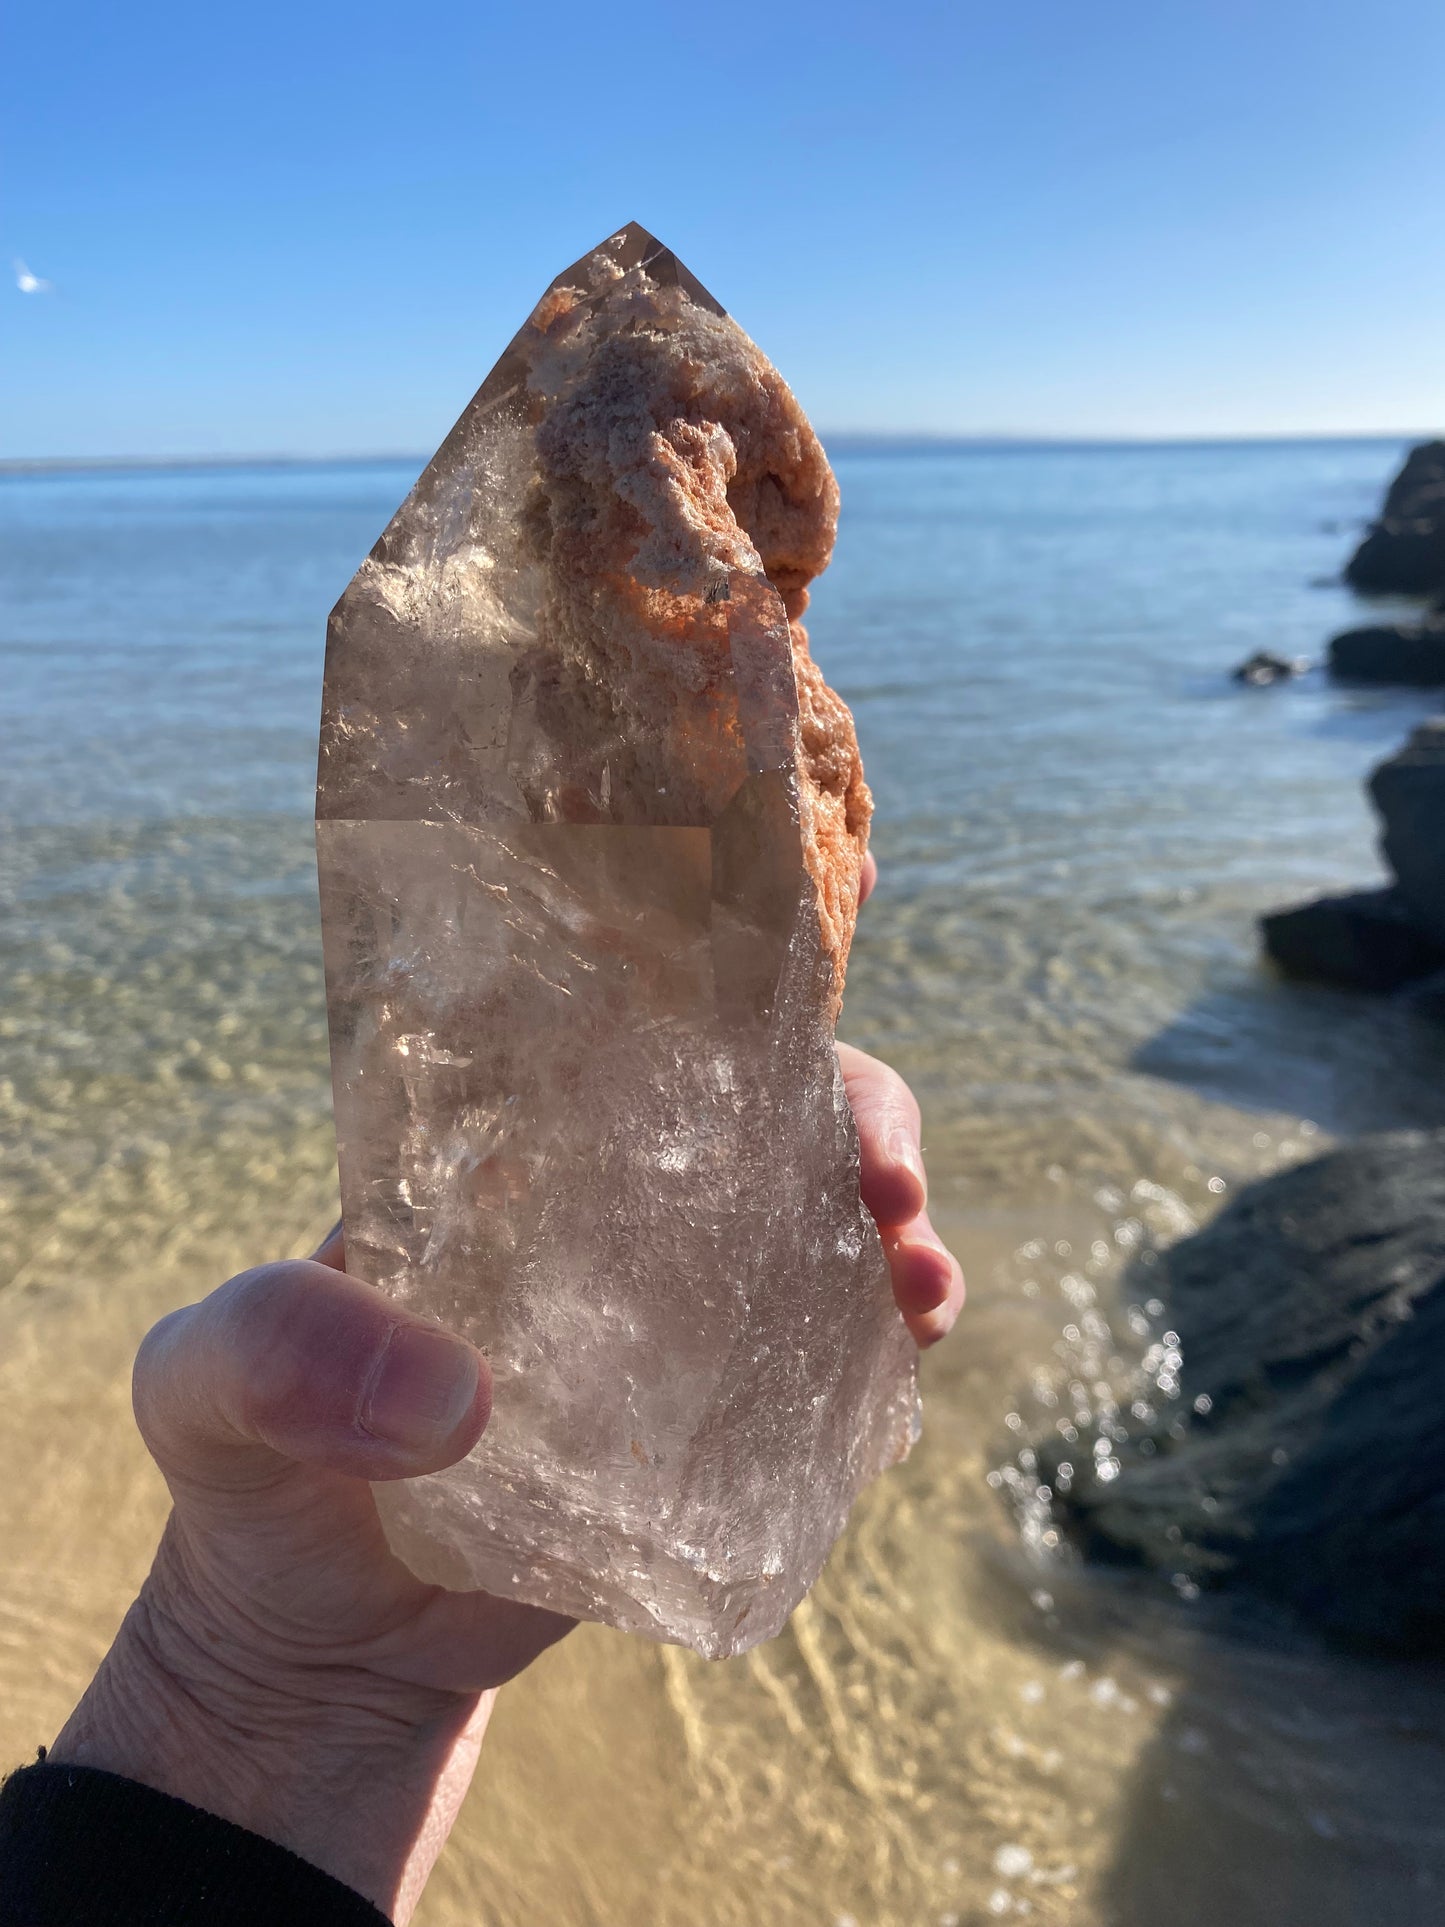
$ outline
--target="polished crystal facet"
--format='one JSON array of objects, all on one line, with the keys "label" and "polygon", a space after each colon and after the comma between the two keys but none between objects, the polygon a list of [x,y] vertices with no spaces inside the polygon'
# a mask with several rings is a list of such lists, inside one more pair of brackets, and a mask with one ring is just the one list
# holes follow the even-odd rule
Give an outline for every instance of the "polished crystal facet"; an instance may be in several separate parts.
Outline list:
[{"label": "polished crystal facet", "polygon": [[724,1655],[774,1633],[813,1581],[861,1484],[906,1452],[918,1428],[913,1362],[875,1230],[859,1202],[857,1144],[831,1045],[870,810],[848,714],[813,666],[799,617],[831,546],[837,494],[817,441],[775,371],[672,255],[632,226],[557,279],[423,475],[336,607],[329,632],[318,797],[318,842],[346,1250],[351,1270],[481,1346],[495,1375],[493,1420],[475,1452],[449,1472],[376,1490],[391,1543],[423,1578],[492,1591]]}]

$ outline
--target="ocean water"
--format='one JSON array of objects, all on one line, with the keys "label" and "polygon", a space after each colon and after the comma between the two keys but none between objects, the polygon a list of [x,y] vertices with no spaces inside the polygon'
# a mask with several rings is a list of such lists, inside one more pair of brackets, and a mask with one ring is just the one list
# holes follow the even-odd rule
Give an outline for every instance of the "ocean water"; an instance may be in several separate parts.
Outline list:
[{"label": "ocean water", "polygon": [[[818,1589],[779,1641],[721,1666],[586,1627],[503,1697],[476,1791],[418,1918],[423,1922],[945,1927],[1009,1917],[1078,1927],[1435,1924],[1445,1917],[1445,1700],[1438,1677],[1327,1654],[1295,1629],[1152,1580],[1078,1570],[1019,1490],[1054,1381],[1078,1367],[1085,1303],[1103,1368],[1127,1384],[1137,1352],[1122,1272],[1139,1247],[1187,1232],[1248,1179],[1358,1130],[1445,1120],[1441,1037],[1390,1005],[1277,983],[1258,963],[1253,919],[1271,905],[1380,874],[1361,778],[1428,708],[1423,697],[1333,689],[1318,674],[1270,691],[1239,689],[1226,671],[1260,646],[1312,657],[1358,610],[1333,577],[1403,451],[1400,443],[837,450],[844,528],[812,607],[815,653],[854,709],[875,799],[882,880],[854,946],[843,1032],[894,1061],[920,1092],[936,1216],[969,1271],[972,1304],[953,1339],[925,1361],[925,1443],[867,1496]],[[9,1475],[0,1494],[0,1752],[16,1761],[53,1735],[143,1572],[164,1500],[128,1425],[128,1360],[148,1323],[245,1264],[301,1248],[334,1217],[335,1181],[309,815],[325,614],[415,474],[400,464],[0,476],[0,1438]]]}]

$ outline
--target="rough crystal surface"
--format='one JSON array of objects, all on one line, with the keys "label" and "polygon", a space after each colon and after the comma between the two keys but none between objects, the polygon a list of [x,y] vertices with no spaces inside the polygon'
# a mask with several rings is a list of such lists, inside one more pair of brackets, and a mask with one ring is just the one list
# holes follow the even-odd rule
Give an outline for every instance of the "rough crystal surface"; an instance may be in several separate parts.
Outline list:
[{"label": "rough crystal surface", "polygon": [[775,1633],[816,1576],[860,1486],[907,1451],[918,1428],[912,1347],[893,1305],[879,1240],[859,1201],[856,1141],[832,1046],[870,809],[849,714],[813,665],[799,617],[833,543],[837,491],[816,438],[775,370],[672,255],[634,226],[557,278],[337,603],[329,633],[316,816],[347,1262],[402,1301],[468,1335],[491,1359],[494,1418],[473,1455],[449,1472],[376,1490],[392,1544],[423,1578],[500,1593],[724,1655]]}]

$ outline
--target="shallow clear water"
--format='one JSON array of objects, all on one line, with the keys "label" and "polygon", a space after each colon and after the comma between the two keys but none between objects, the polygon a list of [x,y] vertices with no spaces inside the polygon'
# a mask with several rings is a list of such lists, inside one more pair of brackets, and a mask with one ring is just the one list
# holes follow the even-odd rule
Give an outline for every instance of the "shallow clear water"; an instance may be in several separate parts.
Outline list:
[{"label": "shallow clear water", "polygon": [[[1258,646],[1313,656],[1354,609],[1330,578],[1402,451],[1393,443],[841,453],[844,534],[814,603],[815,652],[854,708],[876,798],[883,881],[855,945],[844,1031],[897,1062],[922,1096],[937,1213],[969,1269],[973,1304],[955,1339],[926,1361],[927,1438],[910,1464],[870,1492],[818,1590],[781,1640],[720,1667],[585,1628],[504,1698],[476,1794],[421,1915],[423,1922],[809,1922],[886,1927],[1010,1918],[1093,1924],[1437,1922],[1445,1913],[1441,1682],[1326,1655],[1278,1622],[1234,1619],[1165,1585],[1074,1571],[1049,1542],[1048,1520],[1007,1500],[1089,1295],[1121,1383],[1139,1349],[1116,1288],[1126,1254],[1188,1228],[1249,1176],[1305,1154],[1330,1133],[1445,1119],[1441,1040],[1389,1006],[1276,984],[1257,964],[1252,919],[1273,903],[1378,874],[1361,777],[1426,709],[1423,699],[1332,690],[1320,677],[1266,692],[1235,688],[1226,670]],[[0,905],[0,1439],[13,1475],[0,1495],[0,1739],[15,1760],[51,1736],[142,1571],[162,1505],[125,1413],[128,1357],[148,1322],[242,1264],[297,1248],[333,1214],[334,1177],[309,810],[325,613],[412,477],[403,465],[0,478]]]}]

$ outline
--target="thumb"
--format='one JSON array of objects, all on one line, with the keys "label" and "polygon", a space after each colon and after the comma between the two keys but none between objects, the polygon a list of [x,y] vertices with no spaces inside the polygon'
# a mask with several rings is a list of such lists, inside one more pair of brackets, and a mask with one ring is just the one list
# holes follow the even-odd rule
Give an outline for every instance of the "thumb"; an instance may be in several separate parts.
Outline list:
[{"label": "thumb", "polygon": [[287,1260],[240,1274],[198,1303],[167,1316],[143,1340],[134,1370],[133,1393],[137,1425],[169,1484],[250,1491],[283,1477],[294,1462],[371,1481],[409,1477],[451,1464],[470,1450],[485,1426],[490,1411],[490,1374],[480,1354],[462,1339],[408,1315],[384,1295],[320,1262]]}]

